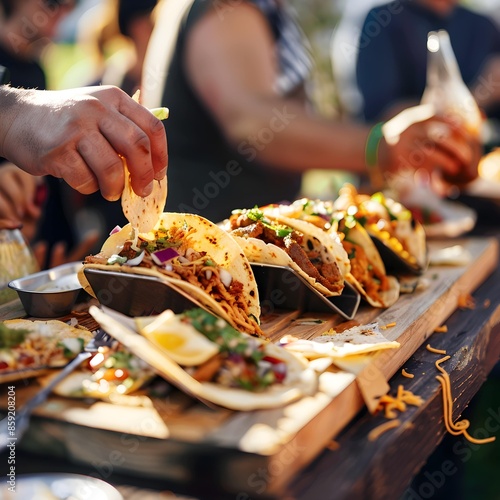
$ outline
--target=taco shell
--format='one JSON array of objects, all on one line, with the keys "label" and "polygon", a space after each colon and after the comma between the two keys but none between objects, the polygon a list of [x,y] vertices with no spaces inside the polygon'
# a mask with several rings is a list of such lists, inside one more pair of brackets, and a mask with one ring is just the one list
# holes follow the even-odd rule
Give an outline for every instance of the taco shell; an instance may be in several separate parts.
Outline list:
[{"label": "taco shell", "polygon": [[262,391],[256,392],[238,388],[228,387],[212,382],[199,382],[194,378],[182,367],[171,359],[165,351],[137,332],[134,326],[134,320],[111,310],[102,310],[93,305],[89,311],[101,327],[128,349],[151,366],[158,374],[183,391],[199,400],[235,410],[245,411],[279,407],[290,403],[304,396],[313,394],[317,389],[317,376],[313,370],[308,369],[306,361],[278,346],[260,339],[252,338],[265,344],[265,354],[286,362],[287,368],[287,374],[283,383],[271,385]]},{"label": "taco shell", "polygon": [[344,359],[354,356],[364,355],[387,349],[397,349],[401,345],[396,341],[388,341],[381,332],[378,323],[369,323],[371,324],[355,326],[342,332],[322,335],[318,336],[311,340],[299,339],[291,339],[285,336],[280,342],[289,350],[300,353],[309,359],[328,357],[335,359],[341,358]]},{"label": "taco shell", "polygon": [[411,217],[411,212],[398,202],[386,196],[382,193],[376,193],[370,196],[359,194],[354,186],[346,183],[340,190],[340,195],[334,203],[334,208],[339,211],[349,212],[361,222],[371,237],[376,239],[378,249],[384,248],[384,259],[388,267],[394,264],[386,255],[394,254],[392,261],[398,260],[405,264],[409,271],[421,273],[427,265],[427,251],[425,231],[422,225]]},{"label": "taco shell", "polygon": [[[245,253],[250,262],[286,266],[292,268],[313,286],[318,291],[327,297],[341,294],[344,286],[345,278],[350,268],[348,257],[339,240],[329,237],[320,229],[304,221],[291,218],[282,215],[273,208],[265,208],[260,209],[266,218],[274,223],[289,227],[303,234],[303,240],[301,245],[304,249],[313,250],[320,256],[323,263],[336,268],[337,277],[336,290],[330,289],[305,271],[285,250],[274,244],[255,237],[249,237],[232,234]],[[228,223],[225,228],[230,231]]]},{"label": "taco shell", "polygon": [[[399,281],[394,277],[388,276],[382,259],[373,241],[361,224],[352,219],[354,225],[346,230],[345,217],[340,221],[335,219],[335,214],[332,203],[304,198],[289,205],[274,205],[268,209],[264,209],[265,213],[279,213],[279,220],[285,220],[304,231],[308,225],[308,231],[315,234],[321,232],[326,235],[326,241],[330,240],[330,251],[340,253],[339,247],[345,246],[346,233],[348,232],[349,242],[361,248],[372,268],[372,273],[367,272],[367,264],[363,261],[360,266],[353,263],[349,255],[349,266],[344,266],[343,271],[347,281],[360,293],[368,303],[374,307],[390,307],[399,297]],[[375,287],[369,282],[372,274],[384,282],[382,287]],[[343,247],[344,254],[348,254]]]},{"label": "taco shell", "polygon": [[[348,241],[360,247],[364,253],[371,269],[371,273],[368,273],[366,269],[357,270],[357,265],[351,261],[351,271],[347,274],[346,279],[361,295],[371,306],[379,308],[387,308],[394,304],[398,299],[400,294],[400,284],[396,277],[387,275],[384,263],[373,241],[361,224],[356,221],[354,227],[348,228]],[[380,288],[370,286],[369,280],[377,279],[382,282]],[[363,273],[363,278],[359,277],[358,272]]]},{"label": "taco shell", "polygon": [[230,323],[236,328],[242,328],[242,323],[248,322],[248,327],[258,328],[258,320],[260,316],[260,306],[257,286],[250,263],[235,240],[227,233],[210,221],[196,214],[163,213],[152,231],[138,235],[144,240],[151,241],[155,240],[155,231],[162,229],[169,231],[186,229],[186,236],[179,243],[180,247],[205,254],[220,268],[228,272],[233,282],[241,282],[241,292],[237,294],[237,299],[241,301],[238,307],[226,300],[217,300],[201,286],[187,280],[170,276],[164,273],[161,268],[153,264],[149,267],[139,265],[133,266],[122,264],[105,264],[112,255],[117,255],[124,247],[126,241],[133,239],[133,229],[129,223],[119,231],[109,236],[99,253],[93,258],[87,258],[79,274],[79,279],[85,289],[94,296],[84,273],[85,269],[97,269],[155,277],[168,283],[172,286],[181,289],[210,310]]}]

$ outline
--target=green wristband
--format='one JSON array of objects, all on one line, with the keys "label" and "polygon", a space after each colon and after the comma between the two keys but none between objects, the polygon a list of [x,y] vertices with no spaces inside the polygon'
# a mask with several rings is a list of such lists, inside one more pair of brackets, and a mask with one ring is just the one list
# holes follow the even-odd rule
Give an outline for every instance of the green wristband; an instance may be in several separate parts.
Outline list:
[{"label": "green wristband", "polygon": [[378,162],[378,153],[380,142],[383,137],[383,133],[382,128],[385,122],[380,122],[373,126],[368,135],[365,148],[365,160],[368,170],[371,185],[374,190],[379,190],[383,189],[385,182],[384,176]]},{"label": "green wristband", "polygon": [[378,150],[380,142],[383,136],[382,128],[385,122],[380,122],[373,126],[369,133],[366,141],[365,152],[365,158],[366,164],[370,169],[378,165]]}]

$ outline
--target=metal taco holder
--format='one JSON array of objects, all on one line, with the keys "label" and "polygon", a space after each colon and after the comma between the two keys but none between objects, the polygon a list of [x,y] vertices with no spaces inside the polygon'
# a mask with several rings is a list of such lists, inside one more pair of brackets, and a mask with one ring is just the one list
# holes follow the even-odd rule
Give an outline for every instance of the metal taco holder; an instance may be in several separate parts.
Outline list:
[{"label": "metal taco holder", "polygon": [[213,313],[206,305],[202,304],[183,290],[168,282],[152,276],[147,276],[89,268],[83,271],[100,304],[132,317],[156,315],[167,309],[171,309],[174,313],[178,314],[188,309],[199,307]]},{"label": "metal taco holder", "polygon": [[252,268],[257,282],[261,307],[264,315],[270,309],[282,309],[299,310],[303,312],[313,312],[336,313],[347,319],[353,319],[359,307],[361,296],[349,283],[345,282],[344,290],[337,296],[327,297],[317,290],[303,277],[290,267],[269,264],[251,263]]},{"label": "metal taco holder", "polygon": [[409,274],[419,276],[425,272],[428,264],[428,252],[426,252],[426,262],[424,266],[417,264],[413,264],[404,259],[377,237],[371,234],[369,234],[382,259],[386,268],[386,272],[389,274]]},{"label": "metal taco holder", "polygon": [[[155,277],[89,268],[84,269],[84,273],[95,295],[101,304],[129,316],[145,316],[158,314],[166,309],[171,309],[177,314],[194,307],[199,307],[216,314],[189,294],[168,282]],[[326,297],[309,284],[305,279],[289,267],[251,263],[257,283],[261,305],[264,313],[270,309],[286,309],[316,312],[337,313],[347,319],[353,319],[360,304],[360,295],[348,282],[340,296]]]}]

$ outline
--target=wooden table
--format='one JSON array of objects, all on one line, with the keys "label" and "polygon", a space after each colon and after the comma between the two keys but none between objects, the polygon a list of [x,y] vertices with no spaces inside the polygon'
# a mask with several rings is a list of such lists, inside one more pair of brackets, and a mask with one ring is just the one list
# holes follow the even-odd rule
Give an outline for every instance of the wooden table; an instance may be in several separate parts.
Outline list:
[{"label": "wooden table", "polygon": [[[431,269],[427,276],[432,287],[433,274],[440,272],[441,280],[434,283],[439,300],[417,299],[409,295],[402,297],[394,307],[382,312],[365,308],[357,316],[364,323],[376,317],[384,325],[396,320],[398,326],[386,331],[389,338],[396,338],[403,344],[396,357],[381,352],[374,358],[373,369],[388,379],[393,393],[400,384],[426,400],[420,408],[411,407],[399,416],[403,425],[388,432],[372,443],[367,440],[367,433],[385,420],[382,416],[373,416],[364,409],[359,385],[350,382],[340,396],[301,429],[298,439],[291,439],[274,459],[266,463],[240,460],[234,463],[243,470],[233,469],[247,479],[240,490],[220,491],[212,475],[211,461],[217,459],[210,449],[198,456],[189,464],[197,479],[187,484],[174,483],[154,477],[125,475],[116,466],[120,458],[115,450],[109,449],[108,459],[77,465],[18,450],[18,473],[48,470],[79,472],[103,478],[121,487],[126,500],[139,497],[145,500],[148,493],[169,490],[179,495],[192,495],[199,498],[237,498],[241,500],[264,496],[276,498],[396,498],[402,494],[420,468],[445,435],[440,386],[436,380],[435,355],[424,348],[427,342],[453,356],[445,366],[451,377],[454,400],[454,419],[458,418],[476,393],[499,358],[500,352],[500,271],[496,265],[497,244],[481,240],[466,240],[476,254],[476,262],[457,275],[455,270],[447,268]],[[459,294],[473,290],[476,307],[472,309],[456,309]],[[470,434],[485,432],[484,422],[471,422]],[[449,332],[433,334],[434,329],[445,321]],[[403,378],[400,370],[402,366],[415,375],[413,379]],[[269,493],[273,484],[279,484],[279,493]],[[491,423],[500,426],[500,416]],[[7,459],[2,456],[0,462],[3,466]],[[327,445],[333,437],[336,442]]]}]

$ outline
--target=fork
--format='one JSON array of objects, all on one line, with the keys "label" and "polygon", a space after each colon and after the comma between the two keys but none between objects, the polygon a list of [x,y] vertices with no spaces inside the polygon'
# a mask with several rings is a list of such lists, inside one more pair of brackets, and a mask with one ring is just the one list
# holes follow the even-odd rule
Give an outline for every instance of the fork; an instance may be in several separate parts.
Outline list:
[{"label": "fork", "polygon": [[33,398],[29,399],[19,411],[16,411],[15,422],[10,418],[6,417],[0,421],[0,452],[4,450],[9,445],[15,442],[23,436],[29,425],[29,421],[33,410],[45,401],[50,394],[53,388],[72,372],[79,367],[82,362],[88,359],[97,352],[100,347],[109,347],[115,342],[113,338],[102,329],[98,329],[90,341],[85,345],[84,349],[70,362],[45,386],[37,392]]}]

